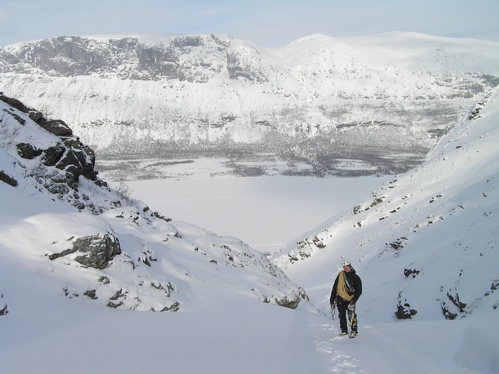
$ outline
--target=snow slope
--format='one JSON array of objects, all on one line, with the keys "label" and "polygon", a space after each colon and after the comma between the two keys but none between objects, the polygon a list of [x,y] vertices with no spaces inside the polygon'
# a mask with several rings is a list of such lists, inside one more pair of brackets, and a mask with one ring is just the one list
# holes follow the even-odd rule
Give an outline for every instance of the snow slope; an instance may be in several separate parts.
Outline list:
[{"label": "snow slope", "polygon": [[[222,237],[185,223],[156,219],[143,210],[146,205],[131,201],[97,215],[86,209],[80,211],[27,177],[35,161],[20,160],[12,138],[2,137],[1,169],[19,182],[16,188],[0,181],[0,329],[0,368],[7,373],[45,372],[104,373],[225,372],[258,373],[498,373],[497,293],[492,283],[497,280],[497,179],[497,121],[498,117],[497,92],[471,112],[476,119],[458,124],[434,149],[423,166],[398,177],[357,208],[357,214],[348,213],[303,236],[310,257],[290,265],[285,252],[280,260],[290,278],[304,287],[322,313],[318,313],[303,301],[296,310],[258,301],[258,294],[246,287],[259,285],[270,294],[289,295],[298,289],[263,258],[235,238]],[[364,294],[359,301],[360,336],[356,341],[337,337],[338,324],[327,315],[327,298],[341,257],[346,255],[353,261],[365,284]],[[122,244],[123,254],[115,256],[110,266],[102,270],[80,267],[71,255],[50,261],[45,255],[66,247],[63,243],[73,236],[112,231]],[[143,299],[142,306],[166,305],[159,289],[145,286],[149,282],[166,285],[168,281],[175,286],[169,299],[181,301],[178,313],[140,312],[141,308],[105,307],[118,288]],[[2,104],[1,130],[17,128],[15,136],[35,138],[27,116]],[[78,186],[98,206],[104,207],[117,198],[114,191],[92,187],[82,177]],[[397,290],[417,313],[411,320],[396,321],[393,314],[397,309]],[[459,314],[446,297],[445,291],[468,305]],[[450,311],[459,315],[453,321],[442,318],[443,301]],[[46,146],[54,140],[51,134],[35,137]],[[315,235],[327,246],[321,250],[310,244]],[[89,287],[96,288],[97,301],[83,295]],[[410,238],[397,248],[389,245],[403,235]],[[224,257],[223,245],[231,247],[234,261]],[[19,127],[12,114],[24,119],[27,127]],[[150,268],[143,261],[149,256],[156,259]],[[367,209],[376,198],[384,196],[383,201]],[[420,270],[404,277],[402,269]],[[264,266],[252,266],[251,255]],[[243,269],[232,266],[232,262],[246,265]],[[134,299],[118,297],[128,303]],[[434,288],[444,286],[440,294]]]},{"label": "snow slope", "polygon": [[[187,309],[204,297],[227,292],[239,293],[253,299],[295,308],[306,295],[261,254],[239,240],[231,237],[221,237],[193,225],[168,219],[150,209],[142,202],[133,200],[109,188],[99,179],[91,180],[81,175],[76,186],[65,183],[68,171],[75,166],[49,165],[47,161],[49,149],[61,147],[67,154],[75,143],[73,137],[59,137],[45,130],[24,113],[0,101],[1,118],[0,165],[2,180],[0,184],[2,203],[0,234],[3,279],[1,292],[10,308],[21,307],[8,301],[18,292],[16,282],[27,270],[47,275],[52,281],[50,291],[78,300],[115,308],[146,311],[172,311]],[[79,241],[89,239],[91,243],[114,243],[112,255],[107,256],[105,262],[89,261],[88,244],[77,250]],[[39,154],[29,158],[20,149],[30,143]],[[13,275],[8,272],[9,268],[23,269]],[[96,250],[95,257],[105,256]],[[17,182],[8,184],[9,179]]]},{"label": "snow slope", "polygon": [[463,318],[473,314],[478,310],[496,310],[499,304],[499,295],[496,291],[499,284],[499,254],[497,245],[499,197],[498,192],[499,150],[497,146],[499,110],[499,97],[496,90],[471,109],[469,118],[456,126],[442,138],[421,166],[395,178],[383,187],[375,191],[370,199],[354,207],[348,212],[335,217],[287,245],[275,259],[275,263],[286,269],[287,274],[306,289],[314,303],[324,310],[329,306],[328,291],[343,257],[349,259],[365,282],[365,293],[360,302],[361,319],[371,322],[389,322],[395,320],[395,311],[400,319],[410,318],[420,321]]}]

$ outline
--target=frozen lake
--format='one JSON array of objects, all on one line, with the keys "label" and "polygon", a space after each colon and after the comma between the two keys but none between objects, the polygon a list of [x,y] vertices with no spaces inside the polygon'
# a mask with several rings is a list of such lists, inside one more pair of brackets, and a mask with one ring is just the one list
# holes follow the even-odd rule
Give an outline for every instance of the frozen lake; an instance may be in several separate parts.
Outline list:
[{"label": "frozen lake", "polygon": [[303,233],[313,229],[332,216],[352,208],[366,199],[376,189],[394,177],[323,178],[272,176],[273,177],[188,179],[178,180],[170,179],[137,181],[127,182],[134,198],[142,200],[153,209],[168,217],[190,223],[206,229],[220,235],[237,237],[254,248],[263,251],[274,252]]}]

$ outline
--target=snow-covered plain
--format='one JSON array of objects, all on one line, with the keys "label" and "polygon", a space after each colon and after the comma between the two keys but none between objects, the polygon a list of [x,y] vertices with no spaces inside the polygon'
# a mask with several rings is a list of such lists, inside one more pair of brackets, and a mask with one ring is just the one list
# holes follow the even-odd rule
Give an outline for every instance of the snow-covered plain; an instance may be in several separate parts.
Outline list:
[{"label": "snow-covered plain", "polygon": [[272,253],[304,232],[316,227],[330,217],[351,208],[368,196],[392,177],[330,178],[296,177],[273,176],[275,177],[197,179],[193,178],[178,180],[167,179],[163,180],[133,181],[127,183],[133,195],[141,200],[146,201],[151,208],[175,219],[191,223],[222,235],[235,236],[259,251]]}]

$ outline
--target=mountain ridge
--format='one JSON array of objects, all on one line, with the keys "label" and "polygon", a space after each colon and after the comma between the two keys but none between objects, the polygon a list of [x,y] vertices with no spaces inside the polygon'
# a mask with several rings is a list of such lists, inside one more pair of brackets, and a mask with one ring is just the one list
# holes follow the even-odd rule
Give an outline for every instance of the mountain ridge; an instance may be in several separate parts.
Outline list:
[{"label": "mountain ridge", "polygon": [[[417,35],[417,43],[410,42],[412,35],[396,34],[340,39],[313,36],[299,40],[279,49],[263,49],[226,35],[225,34],[173,36],[155,44],[141,44],[139,37],[109,38],[60,37],[33,43],[18,44],[0,49],[0,84],[7,95],[17,97],[35,107],[46,108],[52,117],[64,118],[102,158],[126,154],[127,158],[190,159],[218,156],[244,167],[244,162],[285,161],[290,165],[283,173],[310,173],[317,176],[351,174],[395,174],[420,164],[426,153],[453,124],[467,114],[467,108],[483,94],[499,84],[499,45],[473,40],[449,40]],[[313,166],[310,172],[294,167],[300,161]]]}]

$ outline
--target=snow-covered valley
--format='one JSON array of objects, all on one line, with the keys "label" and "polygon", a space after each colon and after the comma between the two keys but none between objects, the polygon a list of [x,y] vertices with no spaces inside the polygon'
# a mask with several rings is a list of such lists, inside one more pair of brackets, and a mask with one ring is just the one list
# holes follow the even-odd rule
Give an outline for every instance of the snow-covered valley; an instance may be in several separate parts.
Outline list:
[{"label": "snow-covered valley", "polygon": [[147,200],[152,209],[157,210],[177,219],[191,223],[222,235],[235,236],[259,251],[273,253],[302,233],[316,227],[333,215],[352,208],[358,202],[367,197],[384,182],[390,181],[391,177],[325,178],[272,176],[274,177],[190,179],[174,180],[170,179],[162,180],[137,181],[127,183],[134,195],[142,200]]},{"label": "snow-covered valley", "polygon": [[[316,166],[305,159],[281,160],[262,151],[257,159],[236,152],[236,157],[193,158],[190,150],[162,157],[99,158],[69,119],[55,120],[7,95],[0,94],[0,332],[0,371],[8,373],[48,372],[53,373],[193,373],[498,373],[499,326],[496,322],[499,304],[498,195],[499,159],[499,91],[492,76],[486,79],[457,74],[457,102],[446,91],[430,102],[447,108],[434,116],[443,120],[436,128],[442,130],[419,156],[425,162],[397,176],[388,176],[359,159],[335,160],[335,170],[359,171],[358,176],[369,170],[375,175],[352,178],[322,178],[287,176],[282,174],[316,175]],[[332,320],[328,303],[332,285],[343,259],[351,260],[365,288],[358,302],[359,337],[352,340],[339,336],[338,319]],[[411,60],[436,72],[444,65],[434,64],[435,56],[415,52],[425,50],[430,39],[413,34],[412,58],[402,59],[400,54],[372,54],[364,38],[349,40],[360,49],[344,48],[357,59],[397,60],[401,69]],[[486,59],[473,59],[461,49],[475,42],[463,40],[453,52],[442,50],[439,58],[452,66],[461,52],[461,66],[488,70],[496,49],[479,49]],[[233,59],[227,71],[248,89],[248,73],[265,87],[265,70],[237,69]],[[279,58],[297,63],[286,69],[320,86],[315,69],[305,78],[297,54]],[[438,86],[418,75],[420,93],[439,90]],[[408,35],[391,35],[391,43],[405,45]],[[5,71],[1,82],[14,82],[17,72]],[[152,73],[131,65],[122,74]],[[372,114],[363,106],[356,102],[351,113]],[[22,96],[31,94],[18,83],[9,85]],[[415,127],[432,118],[414,116]],[[272,52],[272,58],[294,50],[290,48]],[[58,68],[80,69],[61,60]],[[328,44],[332,41],[315,35],[312,40]],[[200,63],[191,70],[197,72],[210,68]],[[44,82],[61,82],[69,77],[53,77]],[[194,45],[183,45],[184,52],[193,53]],[[460,109],[448,117],[449,104]],[[304,142],[304,149],[313,149],[318,144]],[[234,175],[257,175],[257,178],[234,178]],[[390,91],[395,101],[405,99]],[[282,82],[296,84],[287,75]],[[120,135],[132,138],[138,134],[133,132]],[[29,78],[25,87],[36,87]],[[357,71],[344,82],[359,76]],[[256,59],[243,60],[251,66]],[[111,74],[104,69],[94,74]],[[393,137],[393,143],[407,138]],[[198,41],[179,39],[176,43]]]},{"label": "snow-covered valley", "polygon": [[[65,372],[69,366],[74,373],[162,372],[325,373],[329,372],[350,373],[497,372],[497,266],[497,146],[497,91],[472,110],[472,118],[459,124],[438,144],[421,167],[388,181],[363,203],[355,204],[358,195],[344,194],[350,209],[283,247],[281,255],[273,255],[292,281],[255,251],[233,237],[221,237],[189,224],[167,218],[109,189],[89,170],[78,178],[78,189],[69,194],[60,192],[61,185],[73,178],[61,172],[61,160],[52,167],[50,154],[58,138],[37,125],[24,113],[2,102],[2,129],[0,243],[0,303],[2,332],[0,366],[7,372]],[[337,320],[331,320],[326,302],[341,256],[350,256],[366,286],[358,305],[360,336],[354,341],[338,337]],[[115,254],[102,269],[89,266],[89,254],[74,244],[89,235],[103,237],[107,233],[120,242],[121,254]],[[375,210],[366,209],[381,192],[393,202],[410,195],[426,219],[412,212],[414,204],[400,210],[400,224],[381,217],[391,202],[383,200]],[[326,247],[300,246],[304,257],[289,266],[284,261],[295,243],[319,243],[309,238],[315,236]],[[402,229],[419,225],[419,229],[407,233],[410,245],[385,248]],[[67,138],[64,161],[74,151],[89,151]],[[327,198],[315,191],[317,205],[328,211]],[[397,321],[394,313],[406,310],[412,318]],[[216,190],[224,197],[231,195],[218,180]],[[185,199],[186,210],[194,211],[197,201]],[[297,203],[298,191],[288,194],[290,206]],[[257,205],[245,215],[261,216]],[[283,227],[295,218],[291,215],[279,222]],[[364,184],[379,184],[379,179],[365,179]],[[167,198],[169,188],[161,189],[160,195]],[[257,237],[250,224],[245,228]],[[64,252],[73,243],[74,252]],[[455,298],[444,300],[446,292]],[[195,185],[204,180],[190,179]],[[412,273],[403,275],[408,266]],[[65,170],[77,173],[74,167]]]}]

